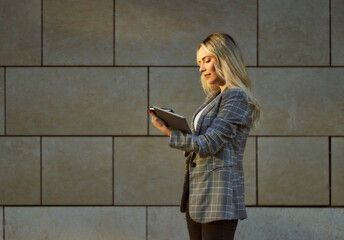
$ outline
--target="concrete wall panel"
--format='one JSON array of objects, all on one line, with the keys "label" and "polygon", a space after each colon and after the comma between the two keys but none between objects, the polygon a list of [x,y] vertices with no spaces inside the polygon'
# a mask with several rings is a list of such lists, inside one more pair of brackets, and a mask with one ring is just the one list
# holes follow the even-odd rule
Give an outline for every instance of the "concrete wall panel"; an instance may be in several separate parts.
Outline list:
[{"label": "concrete wall panel", "polygon": [[160,240],[183,239],[189,239],[185,217],[185,213],[181,213],[178,207],[148,207],[148,240]]},{"label": "concrete wall panel", "polygon": [[344,134],[344,114],[343,101],[344,83],[343,78],[344,72],[344,68],[250,68],[249,71],[253,84],[253,91],[259,102],[262,110],[260,126],[255,130],[251,131],[250,134],[265,135],[331,135]]},{"label": "concrete wall panel", "polygon": [[44,65],[113,65],[113,0],[83,1],[85,0],[70,1],[66,0],[58,1],[53,1],[45,0],[43,2],[44,6],[43,11],[44,17],[43,27],[44,51],[43,60]]},{"label": "concrete wall panel", "polygon": [[5,91],[4,68],[0,68],[0,135],[4,135],[5,133],[5,101],[4,97]]},{"label": "concrete wall panel", "polygon": [[42,184],[43,198],[43,205],[112,205],[112,137],[95,137],[91,138],[85,137],[44,137],[42,141],[42,174],[43,180]]},{"label": "concrete wall panel", "polygon": [[8,66],[13,65],[41,65],[41,0],[29,0],[25,1],[15,0],[2,0],[0,3],[0,46],[0,65],[4,65]]},{"label": "concrete wall panel", "polygon": [[332,65],[335,66],[343,66],[344,64],[344,23],[343,19],[344,11],[344,2],[340,0],[331,0],[331,41]]},{"label": "concrete wall panel", "polygon": [[141,207],[50,207],[8,207],[6,210],[6,226],[5,228],[7,240],[23,240],[29,239],[42,240],[49,239],[51,240],[66,239],[101,240],[105,239],[128,240],[145,240],[146,232],[145,208]]},{"label": "concrete wall panel", "polygon": [[40,204],[40,141],[39,137],[0,137],[0,205],[33,205]]},{"label": "concrete wall panel", "polygon": [[7,133],[14,135],[24,134],[41,135],[120,135],[147,134],[147,71],[143,68],[9,68],[7,80]]},{"label": "concrete wall panel", "polygon": [[324,137],[259,137],[258,142],[258,205],[329,205],[329,167],[328,144],[328,138]]},{"label": "concrete wall panel", "polygon": [[295,240],[299,240],[310,239],[314,240],[333,239],[344,239],[344,231],[342,225],[344,218],[344,213],[343,209],[335,208],[248,208],[248,219],[239,222],[235,238],[237,240],[263,240],[272,239]]},{"label": "concrete wall panel", "polygon": [[196,66],[196,53],[198,45],[210,34],[214,32],[225,32],[233,36],[238,42],[238,44],[241,48],[247,65],[256,65],[256,0],[251,0],[243,2],[239,0],[233,0],[229,1],[223,0],[212,2],[204,0],[195,2],[182,0],[172,1],[165,0],[161,1],[150,0],[142,4],[134,0],[115,0],[115,9],[116,35],[115,39],[116,45],[116,51],[115,56],[117,65],[187,65]]},{"label": "concrete wall panel", "polygon": [[344,148],[344,138],[342,137],[333,137],[331,140],[331,177],[332,177],[331,181],[332,203],[333,205],[337,205],[344,206],[344,188],[343,190],[344,182]]},{"label": "concrete wall panel", "polygon": [[278,66],[329,66],[329,5],[328,1],[318,0],[289,0],[283,1],[261,0],[259,2],[259,65]]},{"label": "concrete wall panel", "polygon": [[181,197],[183,180],[184,176],[185,162],[184,153],[179,150],[173,149],[168,146],[168,137],[152,137],[146,138],[122,137],[120,138],[115,138],[115,204],[124,205],[179,205]]}]

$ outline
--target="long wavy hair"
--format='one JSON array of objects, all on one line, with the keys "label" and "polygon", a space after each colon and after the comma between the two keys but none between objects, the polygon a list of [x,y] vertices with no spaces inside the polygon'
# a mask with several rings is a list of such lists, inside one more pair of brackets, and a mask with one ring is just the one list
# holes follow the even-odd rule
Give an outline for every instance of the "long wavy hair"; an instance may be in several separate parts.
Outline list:
[{"label": "long wavy hair", "polygon": [[[223,33],[215,33],[210,35],[203,41],[199,44],[198,50],[202,47],[207,51],[215,56],[216,60],[214,65],[215,71],[217,75],[221,79],[225,81],[227,88],[231,89],[240,88],[246,93],[248,102],[251,106],[252,118],[252,125],[254,129],[257,126],[260,115],[260,107],[258,102],[252,93],[251,88],[251,82],[245,65],[243,59],[241,52],[234,40],[230,35]],[[209,85],[208,86],[207,81],[202,74],[201,79],[203,89],[207,96],[215,91],[219,90],[219,86]]]}]

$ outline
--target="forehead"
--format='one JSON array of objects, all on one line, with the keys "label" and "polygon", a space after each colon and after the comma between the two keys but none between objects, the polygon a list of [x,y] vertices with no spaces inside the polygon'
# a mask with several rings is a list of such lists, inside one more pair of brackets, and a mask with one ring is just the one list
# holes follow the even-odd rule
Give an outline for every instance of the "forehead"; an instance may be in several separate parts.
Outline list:
[{"label": "forehead", "polygon": [[202,48],[201,46],[197,52],[197,62],[200,62],[204,57],[208,56],[212,56],[213,55],[209,52],[202,46]]}]

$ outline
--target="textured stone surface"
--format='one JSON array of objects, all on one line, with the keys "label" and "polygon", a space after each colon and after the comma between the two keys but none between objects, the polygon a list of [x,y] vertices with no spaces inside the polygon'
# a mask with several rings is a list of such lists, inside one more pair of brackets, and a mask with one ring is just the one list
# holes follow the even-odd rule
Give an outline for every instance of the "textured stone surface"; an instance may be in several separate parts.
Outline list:
[{"label": "textured stone surface", "polygon": [[[162,107],[172,108],[177,113],[186,117],[191,129],[191,125],[192,116],[197,109],[205,100],[206,96],[203,91],[200,80],[200,73],[198,68],[150,68],[150,105]],[[150,123],[149,127],[150,129],[150,134],[159,135],[164,135],[159,131]]]},{"label": "textured stone surface", "polygon": [[44,6],[43,10],[44,18],[43,28],[44,50],[43,63],[46,65],[113,65],[113,0],[87,1],[81,0],[67,1],[69,0],[49,1],[43,1]]},{"label": "textured stone surface", "polygon": [[344,239],[343,220],[344,222],[344,209],[340,208],[248,208],[248,219],[239,222],[235,237],[236,240],[267,240],[272,239],[295,240],[301,240],[310,239],[314,240],[335,239]]},{"label": "textured stone surface", "polygon": [[259,65],[263,65],[312,66],[318,66],[329,65],[329,5],[328,1],[318,0],[305,0],[301,1],[297,0],[278,1],[268,0],[259,0]]},{"label": "textured stone surface", "polygon": [[7,134],[58,135],[96,135],[147,134],[147,70],[143,68],[73,68],[59,68],[8,68],[7,73]]},{"label": "textured stone surface", "polygon": [[257,4],[255,0],[251,0],[243,2],[239,0],[229,0],[209,1],[203,0],[195,2],[179,0],[173,1],[165,0],[159,1],[151,0],[147,1],[143,4],[134,0],[116,0],[115,3],[116,54],[115,52],[116,64],[125,65],[196,65],[196,51],[199,44],[202,41],[210,34],[216,32],[225,32],[231,34],[237,42],[243,53],[247,65],[256,65],[256,34]]},{"label": "textured stone surface", "polygon": [[332,33],[331,39],[331,43],[332,65],[335,66],[343,66],[344,64],[344,23],[343,19],[344,11],[344,2],[341,0],[331,0],[331,35]]},{"label": "textured stone surface", "polygon": [[112,204],[112,138],[108,137],[50,137],[43,137],[42,146],[42,161],[43,181],[42,185],[43,205],[81,205]]},{"label": "textured stone surface", "polygon": [[186,221],[185,214],[180,212],[179,207],[148,207],[148,240],[161,240],[184,239],[189,239]]},{"label": "textured stone surface", "polygon": [[343,206],[344,204],[344,188],[343,190],[344,182],[344,174],[343,176],[344,170],[344,138],[342,137],[335,137],[331,138],[331,172],[332,178],[331,182],[332,200],[332,205],[339,205]]},{"label": "textured stone surface", "polygon": [[0,3],[0,23],[0,65],[40,65],[41,61],[41,0],[29,0],[25,1],[17,0],[2,0]]},{"label": "textured stone surface", "polygon": [[[147,119],[148,104],[172,108],[191,122],[191,116],[205,98],[199,79],[200,74],[196,65],[196,48],[209,33],[222,31],[232,34],[241,48],[253,82],[253,90],[262,106],[262,118],[260,128],[251,131],[244,157],[246,205],[265,205],[261,208],[248,207],[248,219],[240,221],[235,239],[269,240],[344,239],[344,193],[343,188],[344,124],[344,62],[343,0],[295,0],[275,1],[269,0],[169,1],[103,0],[99,1],[35,0],[2,0],[0,4],[0,133],[15,136],[0,136],[0,240],[47,239],[134,239],[188,239],[185,219],[179,208],[184,170],[183,152],[168,148],[166,137],[148,136],[159,134]],[[68,207],[40,206],[40,138],[43,134],[43,204],[72,205]],[[87,205],[111,205],[114,196],[117,207],[81,207]],[[6,211],[6,238],[3,232],[3,205]],[[115,174],[113,179],[112,151],[115,155]],[[42,61],[47,65],[61,67],[39,67]],[[333,208],[328,208],[330,194]],[[256,183],[260,189],[256,200]],[[114,60],[116,65],[125,67],[111,67]],[[332,68],[327,68],[330,62],[330,49]],[[254,144],[258,136],[258,150]],[[4,71],[8,74],[4,83]],[[257,29],[257,12],[259,17]],[[258,163],[256,167],[256,150]]]},{"label": "textured stone surface", "polygon": [[23,205],[40,204],[40,139],[37,137],[0,137],[0,205]]},{"label": "textured stone surface", "polygon": [[6,240],[21,240],[28,239],[43,240],[47,239],[51,240],[70,239],[99,240],[109,239],[124,240],[145,240],[146,235],[145,216],[145,208],[141,207],[29,207],[10,207],[6,209]]},{"label": "textured stone surface", "polygon": [[249,137],[247,140],[246,148],[245,149],[243,163],[244,171],[245,193],[245,204],[248,205],[256,205],[256,138],[254,137]]},{"label": "textured stone surface", "polygon": [[259,137],[258,142],[258,205],[329,205],[329,170],[328,147],[328,138],[324,137]]},{"label": "textured stone surface", "polygon": [[266,135],[339,135],[344,134],[344,100],[343,96],[344,88],[344,83],[343,78],[344,72],[344,68],[250,68],[249,73],[252,79],[253,85],[253,91],[261,105],[262,111],[262,118],[260,126],[257,130],[251,131],[251,134]]},{"label": "textured stone surface", "polygon": [[4,111],[5,106],[4,99],[4,68],[0,68],[0,135],[4,135],[5,133],[5,123],[4,118],[5,120]]},{"label": "textured stone surface", "polygon": [[182,192],[182,186],[184,175],[185,164],[184,155],[182,151],[170,148],[168,145],[168,137],[137,137],[120,137],[115,139],[115,193],[115,204],[126,205],[179,205]]}]

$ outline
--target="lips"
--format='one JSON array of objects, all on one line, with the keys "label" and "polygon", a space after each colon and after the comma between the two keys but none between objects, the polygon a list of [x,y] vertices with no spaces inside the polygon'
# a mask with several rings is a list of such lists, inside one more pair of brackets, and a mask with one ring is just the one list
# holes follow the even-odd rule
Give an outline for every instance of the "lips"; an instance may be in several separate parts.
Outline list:
[{"label": "lips", "polygon": [[206,79],[210,77],[209,76],[212,74],[204,74],[204,76]]}]

